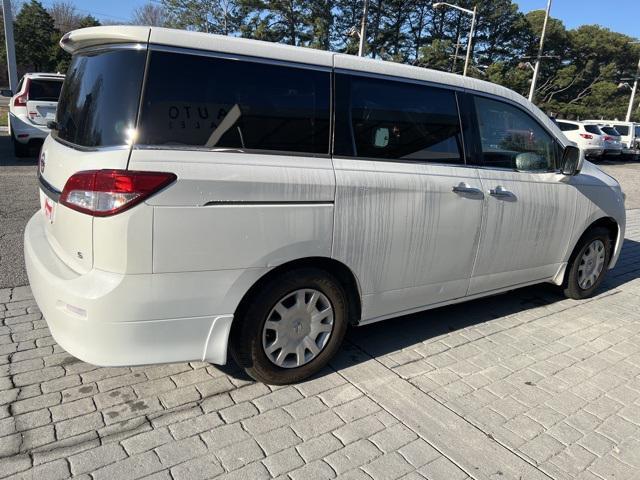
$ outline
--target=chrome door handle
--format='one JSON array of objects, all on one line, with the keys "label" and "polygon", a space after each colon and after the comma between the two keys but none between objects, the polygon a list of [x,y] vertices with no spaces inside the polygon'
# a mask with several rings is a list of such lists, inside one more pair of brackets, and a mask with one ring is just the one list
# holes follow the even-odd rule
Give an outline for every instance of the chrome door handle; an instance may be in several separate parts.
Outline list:
[{"label": "chrome door handle", "polygon": [[504,198],[509,197],[513,197],[514,195],[512,192],[499,185],[494,188],[496,189],[491,189],[489,190],[489,194],[495,197],[500,197]]},{"label": "chrome door handle", "polygon": [[465,182],[460,182],[459,184],[452,187],[452,191],[455,193],[468,194],[473,194],[475,195],[482,194],[482,191],[478,188],[472,187]]}]

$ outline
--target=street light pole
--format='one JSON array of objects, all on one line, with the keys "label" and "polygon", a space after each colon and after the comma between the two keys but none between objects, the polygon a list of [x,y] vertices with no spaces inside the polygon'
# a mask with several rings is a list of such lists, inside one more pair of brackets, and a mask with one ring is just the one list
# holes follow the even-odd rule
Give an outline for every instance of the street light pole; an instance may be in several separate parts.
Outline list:
[{"label": "street light pole", "polygon": [[631,96],[625,120],[626,122],[630,122],[634,102],[638,84],[638,78],[640,75],[640,61],[639,59],[637,71],[635,77],[634,83],[632,89]]},{"label": "street light pole", "polygon": [[366,36],[367,13],[368,9],[368,0],[364,0],[363,12],[361,26],[359,42],[359,47],[358,56],[362,57],[364,54],[364,44]]},{"label": "street light pole", "polygon": [[463,76],[466,76],[471,56],[473,36],[476,18],[477,6],[474,6],[472,16],[472,21],[470,29],[469,37],[465,62],[463,73]]},{"label": "street light pole", "polygon": [[17,85],[17,76],[14,37],[13,32],[13,20],[10,0],[2,0],[3,15],[5,36],[7,61],[9,84],[10,89],[15,92]]},{"label": "street light pole", "polygon": [[477,10],[477,6],[474,6],[473,10],[466,9],[455,5],[443,2],[437,2],[432,5],[434,9],[438,8],[442,6],[447,6],[459,10],[473,16],[472,19],[467,48],[465,63],[463,72],[463,76],[466,76],[471,57],[473,36],[474,32]]},{"label": "street light pole", "polygon": [[534,98],[536,85],[540,67],[541,59],[543,51],[545,35],[551,7],[552,0],[548,0],[543,25],[538,52],[537,58],[532,79],[528,100],[533,102]]}]

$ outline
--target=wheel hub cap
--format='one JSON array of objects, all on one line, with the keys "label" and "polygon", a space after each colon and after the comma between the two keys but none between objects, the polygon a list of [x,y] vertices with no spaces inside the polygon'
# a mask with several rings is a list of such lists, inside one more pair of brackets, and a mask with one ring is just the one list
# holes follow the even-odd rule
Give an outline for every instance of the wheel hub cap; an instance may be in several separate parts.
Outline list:
[{"label": "wheel hub cap", "polygon": [[598,279],[604,268],[605,260],[605,244],[600,240],[595,240],[588,245],[579,261],[578,272],[578,284],[581,289],[586,290],[592,287]]},{"label": "wheel hub cap", "polygon": [[310,362],[325,348],[333,329],[334,319],[333,308],[327,297],[319,291],[314,289],[300,289],[288,294],[277,302],[267,317],[263,328],[262,341],[264,352],[272,363],[283,368],[295,368]]}]

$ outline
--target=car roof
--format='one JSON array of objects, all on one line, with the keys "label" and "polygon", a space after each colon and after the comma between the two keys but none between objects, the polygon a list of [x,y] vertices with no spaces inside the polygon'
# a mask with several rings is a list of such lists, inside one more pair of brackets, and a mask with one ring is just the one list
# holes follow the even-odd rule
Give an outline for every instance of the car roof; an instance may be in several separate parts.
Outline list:
[{"label": "car roof", "polygon": [[450,73],[392,62],[327,51],[249,39],[158,27],[126,26],[100,26],[71,31],[62,37],[60,44],[67,52],[72,53],[85,48],[102,45],[122,43],[132,43],[149,44],[249,56],[296,63],[396,77],[445,85],[495,96],[512,101],[526,109],[558,137],[563,138],[562,132],[548,116],[518,93],[494,83]]},{"label": "car roof", "polygon": [[29,72],[24,75],[25,78],[55,79],[64,79],[66,75],[59,73],[49,73],[33,72]]}]

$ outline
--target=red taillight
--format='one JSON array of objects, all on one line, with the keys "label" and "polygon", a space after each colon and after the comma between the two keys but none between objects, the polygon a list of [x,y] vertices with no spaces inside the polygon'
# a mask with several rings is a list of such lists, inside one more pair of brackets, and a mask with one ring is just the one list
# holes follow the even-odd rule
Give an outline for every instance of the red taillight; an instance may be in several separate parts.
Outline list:
[{"label": "red taillight", "polygon": [[118,170],[93,170],[80,172],[71,176],[67,181],[60,197],[60,203],[74,210],[94,216],[110,216],[131,208],[176,180],[176,175],[172,173]]},{"label": "red taillight", "polygon": [[589,139],[593,139],[593,135],[589,134],[586,134],[583,133],[579,134],[582,138]]},{"label": "red taillight", "polygon": [[616,139],[613,137],[609,136],[605,136],[604,139],[606,141],[613,141]]},{"label": "red taillight", "polygon": [[28,99],[29,88],[30,84],[30,79],[26,78],[28,79],[25,80],[24,93],[18,96],[14,99],[14,107],[26,107]]}]

